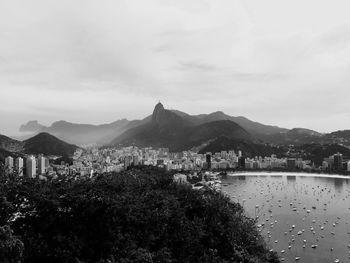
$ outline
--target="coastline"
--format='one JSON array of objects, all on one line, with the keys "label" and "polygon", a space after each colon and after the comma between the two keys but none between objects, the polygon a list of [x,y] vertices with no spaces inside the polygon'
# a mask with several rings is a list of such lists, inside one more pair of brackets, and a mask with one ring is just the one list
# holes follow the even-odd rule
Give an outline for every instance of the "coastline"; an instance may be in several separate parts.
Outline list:
[{"label": "coastline", "polygon": [[350,180],[350,176],[347,176],[335,174],[326,174],[312,173],[292,172],[276,172],[270,171],[272,172],[267,171],[263,171],[259,172],[256,171],[252,172],[247,171],[245,172],[231,172],[226,175],[231,177],[238,176],[294,176],[313,177],[332,178],[346,179]]}]

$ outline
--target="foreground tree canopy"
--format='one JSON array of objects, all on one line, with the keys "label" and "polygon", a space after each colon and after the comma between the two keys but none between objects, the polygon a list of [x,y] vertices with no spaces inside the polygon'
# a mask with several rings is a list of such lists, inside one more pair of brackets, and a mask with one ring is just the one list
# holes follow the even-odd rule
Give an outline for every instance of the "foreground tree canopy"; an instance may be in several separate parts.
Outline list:
[{"label": "foreground tree canopy", "polygon": [[6,233],[0,241],[0,255],[8,255],[7,262],[118,262],[122,263],[135,262],[247,262],[278,262],[277,255],[268,251],[262,238],[258,233],[254,220],[246,217],[240,204],[232,203],[225,195],[210,190],[200,191],[192,190],[190,186],[177,184],[172,181],[171,175],[153,168],[143,168],[116,174],[105,174],[92,179],[70,180],[62,178],[46,182],[32,179],[1,177],[0,188],[0,228],[0,232]]}]

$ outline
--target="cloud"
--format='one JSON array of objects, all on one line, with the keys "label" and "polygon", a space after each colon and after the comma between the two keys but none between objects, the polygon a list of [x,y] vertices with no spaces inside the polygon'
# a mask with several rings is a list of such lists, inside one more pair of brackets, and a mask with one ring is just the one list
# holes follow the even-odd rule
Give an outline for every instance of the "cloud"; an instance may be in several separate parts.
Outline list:
[{"label": "cloud", "polygon": [[217,71],[221,69],[219,68],[215,65],[210,64],[197,61],[189,61],[187,62],[180,62],[178,68],[181,70],[185,70],[185,71],[189,70],[202,71],[208,72],[213,71]]},{"label": "cloud", "polygon": [[[0,113],[12,120],[6,120],[3,125],[25,122],[22,118],[39,119],[50,123],[57,118],[98,123],[112,121],[119,118],[141,118],[151,111],[154,103],[159,99],[175,108],[195,113],[223,110],[229,114],[247,116],[255,120],[291,127],[305,123],[311,126],[314,119],[321,115],[330,120],[332,115],[335,121],[332,125],[338,129],[346,128],[345,122],[339,121],[341,112],[350,112],[347,101],[350,63],[350,19],[347,12],[349,3],[341,0],[334,3],[323,1],[294,1],[286,3],[275,0],[264,1],[208,0],[169,0],[129,1],[115,0],[95,1],[91,0],[61,1],[34,0],[29,2],[17,0],[2,0],[0,4]],[[330,123],[314,122],[321,131],[331,129]],[[331,97],[338,102],[334,108],[329,101]],[[332,97],[334,88],[342,96]],[[297,116],[293,120],[284,116]]]}]

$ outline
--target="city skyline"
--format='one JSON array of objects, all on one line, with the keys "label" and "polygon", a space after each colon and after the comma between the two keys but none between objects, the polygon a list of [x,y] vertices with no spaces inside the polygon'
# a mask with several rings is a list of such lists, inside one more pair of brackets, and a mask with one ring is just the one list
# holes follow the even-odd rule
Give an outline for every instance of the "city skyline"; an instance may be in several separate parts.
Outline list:
[{"label": "city skyline", "polygon": [[77,1],[73,2],[63,1],[4,1],[0,2],[0,104],[1,134],[15,135],[20,125],[30,120],[36,120],[45,125],[61,120],[79,123],[99,124],[112,122],[119,119],[143,119],[159,99],[167,107],[194,114],[222,111],[231,116],[244,116],[254,121],[287,128],[302,127],[322,132],[349,129],[347,122],[350,118],[348,81],[348,71],[350,64],[350,19],[347,13],[350,4],[346,1],[331,3],[327,1],[295,1],[288,3],[277,1],[189,1]]}]

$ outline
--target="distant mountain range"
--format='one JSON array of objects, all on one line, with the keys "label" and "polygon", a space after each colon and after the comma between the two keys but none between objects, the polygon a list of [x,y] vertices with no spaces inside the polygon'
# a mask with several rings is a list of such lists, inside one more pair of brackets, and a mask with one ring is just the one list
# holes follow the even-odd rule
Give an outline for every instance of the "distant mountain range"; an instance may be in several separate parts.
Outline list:
[{"label": "distant mountain range", "polygon": [[246,140],[250,141],[254,139],[248,132],[235,122],[229,120],[199,121],[194,121],[188,117],[186,118],[179,114],[170,110],[166,110],[161,103],[158,103],[154,110],[150,121],[146,123],[128,130],[115,138],[109,145],[113,146],[124,145],[134,145],[143,147],[147,146],[160,147],[166,147],[173,151],[179,151],[189,149],[207,142],[221,135],[227,137],[246,141]]},{"label": "distant mountain range", "polygon": [[[125,119],[118,120],[112,123],[97,125],[72,123],[63,120],[55,122],[50,126],[41,125],[38,121],[30,121],[26,124],[21,125],[19,131],[28,133],[27,134],[20,139],[27,139],[30,132],[31,136],[40,132],[47,132],[67,142],[78,145],[90,145],[88,144],[104,145],[108,144],[126,131],[131,129],[151,122],[152,118],[152,114],[141,120],[134,120],[130,121]],[[186,123],[187,126],[194,126],[212,122],[215,121],[232,121],[240,126],[252,135],[258,138],[261,136],[267,136],[285,132],[287,132],[287,129],[275,126],[267,125],[252,121],[244,117],[232,117],[220,111],[208,114],[192,115],[176,110],[165,110],[174,113],[174,116],[178,116],[182,123]]]},{"label": "distant mountain range", "polygon": [[15,140],[3,135],[0,135],[0,160],[11,154],[12,155],[35,154],[53,155],[66,157],[68,156],[72,156],[75,150],[79,148],[79,147],[75,145],[69,144],[59,139],[54,136],[47,133],[42,132],[29,139],[22,141]]},{"label": "distant mountain range", "polygon": [[46,132],[51,134],[63,140],[73,144],[82,145],[93,144],[102,145],[109,142],[119,134],[133,127],[143,123],[143,120],[135,121],[129,121],[125,119],[123,119],[107,124],[96,125],[86,124],[81,124],[71,123],[63,120],[52,123],[52,125],[48,127],[40,124],[36,121],[30,121],[26,124],[20,126],[20,131],[35,134],[41,132]]},{"label": "distant mountain range", "polygon": [[249,156],[277,154],[284,155],[289,151],[289,145],[294,145],[302,152],[305,145],[306,153],[318,160],[322,157],[317,155],[317,151],[327,154],[336,149],[347,154],[350,147],[350,130],[338,131],[326,134],[311,130],[302,128],[287,129],[255,122],[241,116],[237,117],[230,116],[220,111],[208,114],[192,115],[176,110],[166,110],[162,104],[158,103],[155,107],[152,114],[141,120],[130,121],[125,119],[118,120],[112,123],[97,125],[72,123],[65,121],[58,121],[47,127],[36,121],[30,121],[20,127],[20,131],[31,134],[31,139],[27,137],[19,141],[0,135],[0,150],[4,152],[33,153],[38,153],[67,156],[72,154],[78,145],[119,146],[126,146],[133,145],[143,147],[166,147],[173,151],[179,151],[191,149],[201,152],[213,152],[232,149],[241,150]]}]

